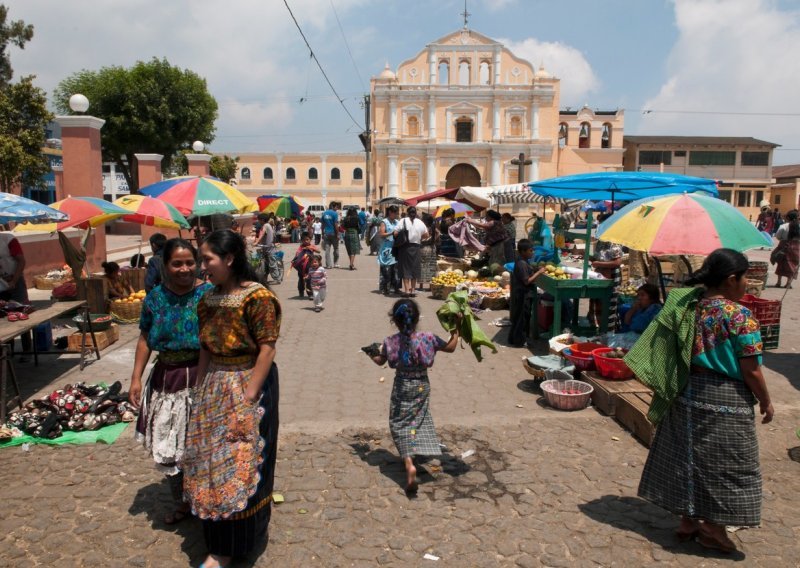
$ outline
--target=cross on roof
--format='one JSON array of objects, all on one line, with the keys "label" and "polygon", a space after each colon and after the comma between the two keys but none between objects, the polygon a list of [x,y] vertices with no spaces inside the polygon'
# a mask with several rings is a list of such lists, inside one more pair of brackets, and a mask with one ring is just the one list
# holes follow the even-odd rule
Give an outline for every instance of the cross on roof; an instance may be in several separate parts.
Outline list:
[{"label": "cross on roof", "polygon": [[464,11],[459,15],[462,15],[464,19],[464,30],[468,29],[468,19],[470,15],[472,14],[467,11],[467,0],[465,0],[464,3]]}]

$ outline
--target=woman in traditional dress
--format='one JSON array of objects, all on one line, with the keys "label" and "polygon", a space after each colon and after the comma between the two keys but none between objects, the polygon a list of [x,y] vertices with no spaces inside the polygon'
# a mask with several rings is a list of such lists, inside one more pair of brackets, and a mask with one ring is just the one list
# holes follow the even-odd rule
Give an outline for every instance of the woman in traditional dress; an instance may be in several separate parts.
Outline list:
[{"label": "woman in traditional dress", "polygon": [[503,225],[501,215],[495,210],[490,209],[486,211],[486,222],[481,222],[467,218],[467,222],[472,225],[482,229],[486,232],[485,243],[488,249],[488,265],[497,264],[502,266],[506,263],[505,248],[504,242],[508,239],[508,233]]},{"label": "woman in traditional dress", "polygon": [[[701,545],[728,553],[737,549],[726,533],[726,525],[753,527],[761,523],[762,490],[754,407],[757,402],[765,424],[772,420],[774,412],[760,366],[762,346],[758,323],[747,309],[736,302],[745,294],[748,259],[732,249],[718,249],[711,254],[689,284],[703,283],[702,288],[673,290],[660,314],[648,328],[626,358],[638,376],[653,387],[656,397],[650,412],[658,426],[639,486],[640,496],[682,517],[676,536],[684,541],[697,537]],[[678,353],[669,353],[675,345],[681,346]],[[656,400],[663,400],[664,404],[657,407]]]},{"label": "woman in traditional dress", "polygon": [[244,239],[230,231],[214,231],[204,242],[200,250],[202,265],[214,287],[205,294],[198,305],[201,350],[198,369],[199,383],[187,437],[184,462],[185,490],[194,514],[201,519],[209,556],[202,565],[206,568],[226,566],[232,558],[245,556],[266,537],[270,518],[278,433],[278,370],[274,360],[281,319],[281,308],[276,297],[254,279],[246,257]]},{"label": "woman in traditional dress", "polygon": [[399,208],[393,204],[386,209],[386,216],[381,222],[378,233],[381,244],[378,253],[378,262],[380,267],[379,280],[379,290],[387,297],[390,293],[390,289],[399,294],[401,284],[397,260],[391,253],[394,240],[394,235],[399,224],[398,217]]},{"label": "woman in traditional dress", "polygon": [[420,244],[421,272],[420,278],[418,283],[420,292],[424,289],[425,284],[430,285],[432,278],[437,274],[437,257],[435,245],[436,240],[436,236],[435,222],[433,216],[427,213],[423,213],[421,218],[426,227],[428,237],[422,240]]},{"label": "woman in traditional dress", "polygon": [[[193,389],[196,385],[198,358],[200,349],[196,308],[201,297],[210,286],[197,279],[196,251],[190,243],[182,239],[170,239],[163,247],[163,281],[144,298],[139,325],[141,333],[137,344],[128,400],[140,407],[136,438],[143,442],[159,469],[167,475],[175,505],[164,519],[167,524],[175,524],[190,514],[190,508],[183,498],[183,475],[177,463],[183,458]],[[142,395],[142,376],[152,351],[159,353]]]},{"label": "woman in traditional dress", "polygon": [[[608,332],[616,332],[618,319],[618,290],[622,284],[621,268],[623,253],[622,247],[617,244],[605,241],[597,241],[592,262],[592,267],[606,278],[614,281],[614,290],[610,298],[607,325]],[[592,299],[590,302],[589,323],[600,327],[600,319],[602,312],[602,304],[600,300]]]},{"label": "woman in traditional dress", "polygon": [[402,299],[396,302],[388,315],[400,332],[384,339],[379,354],[372,357],[375,363],[382,366],[387,363],[396,371],[390,402],[389,424],[392,437],[405,466],[407,476],[405,489],[408,496],[414,496],[418,489],[414,456],[432,456],[441,455],[441,447],[429,409],[430,386],[427,369],[432,367],[437,350],[452,353],[458,344],[458,324],[454,327],[448,342],[429,332],[416,332],[420,314],[419,308],[414,300]]},{"label": "woman in traditional dress", "polygon": [[455,212],[453,208],[447,208],[442,213],[442,217],[439,225],[438,238],[439,254],[449,258],[463,258],[463,250],[459,244],[449,235],[449,228],[455,224]]},{"label": "woman in traditional dress", "polygon": [[798,220],[798,210],[793,210],[788,212],[786,217],[787,223],[782,224],[775,233],[775,237],[779,240],[779,243],[771,255],[771,260],[773,264],[777,264],[775,273],[777,277],[776,287],[782,287],[782,278],[786,277],[786,288],[792,288],[792,281],[796,279],[798,274],[798,267],[800,263],[800,223]]},{"label": "woman in traditional dress", "polygon": [[417,216],[417,208],[412,206],[407,209],[407,217],[401,220],[395,231],[395,236],[402,230],[408,230],[408,243],[398,250],[398,258],[399,270],[405,296],[410,297],[416,296],[415,290],[417,281],[421,279],[421,255],[420,250],[422,241],[428,238],[427,227]]},{"label": "woman in traditional dress", "polygon": [[342,224],[345,230],[344,241],[345,246],[349,259],[350,265],[349,270],[356,270],[355,263],[355,257],[360,254],[361,249],[360,240],[360,221],[356,208],[349,208]]}]

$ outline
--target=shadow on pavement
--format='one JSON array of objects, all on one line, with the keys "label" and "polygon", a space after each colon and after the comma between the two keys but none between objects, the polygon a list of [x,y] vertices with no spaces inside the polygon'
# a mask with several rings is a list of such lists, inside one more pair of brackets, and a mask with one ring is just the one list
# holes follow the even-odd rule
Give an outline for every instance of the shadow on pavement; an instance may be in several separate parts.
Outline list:
[{"label": "shadow on pavement", "polygon": [[160,483],[153,483],[139,488],[128,510],[129,514],[136,516],[144,513],[153,530],[159,530],[175,532],[183,537],[181,548],[193,566],[205,559],[206,552],[201,523],[193,517],[189,516],[182,521],[172,525],[168,525],[164,522],[164,518],[172,504],[170,489],[168,482],[165,477]]},{"label": "shadow on pavement", "polygon": [[766,351],[763,355],[763,365],[773,371],[784,376],[787,380],[795,389],[800,390],[800,375],[796,371],[798,364],[800,364],[800,354],[796,353],[777,353]]},{"label": "shadow on pavement", "polygon": [[669,515],[665,518],[665,511],[658,507],[640,498],[625,496],[606,495],[599,498],[577,506],[583,513],[594,520],[624,531],[635,532],[654,544],[675,554],[683,554],[708,558],[715,558],[742,561],[746,558],[740,550],[730,554],[725,554],[704,548],[695,542],[679,543],[674,533],[678,527],[679,521],[677,517]]}]

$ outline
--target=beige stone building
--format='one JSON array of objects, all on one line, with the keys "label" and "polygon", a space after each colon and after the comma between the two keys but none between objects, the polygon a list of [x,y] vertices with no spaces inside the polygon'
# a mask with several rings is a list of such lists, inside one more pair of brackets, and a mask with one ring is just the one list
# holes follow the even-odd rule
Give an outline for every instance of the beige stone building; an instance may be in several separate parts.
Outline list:
[{"label": "beige stone building", "polygon": [[[527,181],[577,173],[622,169],[624,111],[599,111],[588,108],[559,110],[560,80],[511,53],[505,46],[477,32],[464,29],[434,41],[394,71],[388,67],[371,81],[371,203],[388,196],[408,198],[446,187],[499,185],[518,182],[518,168],[510,162],[521,154],[532,161],[524,173]],[[238,153],[240,167],[236,179],[240,189],[253,196],[265,193],[295,194],[308,204],[326,204],[333,199],[348,204],[364,205],[366,201],[366,166],[364,153]]]},{"label": "beige stone building", "polygon": [[757,218],[761,201],[769,200],[773,184],[772,155],[777,144],[748,137],[662,136],[625,136],[624,170],[629,171],[659,171],[718,180],[720,198],[734,205],[744,214],[752,219]]},{"label": "beige stone building", "polygon": [[773,166],[772,171],[772,175],[775,181],[771,189],[770,202],[773,209],[776,208],[784,215],[789,211],[800,207],[800,164],[793,165]]}]

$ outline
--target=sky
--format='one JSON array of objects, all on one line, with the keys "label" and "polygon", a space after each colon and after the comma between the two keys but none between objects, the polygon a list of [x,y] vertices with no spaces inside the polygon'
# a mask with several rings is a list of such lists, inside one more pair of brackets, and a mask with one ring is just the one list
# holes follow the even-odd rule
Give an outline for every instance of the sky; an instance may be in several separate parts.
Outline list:
[{"label": "sky", "polygon": [[[286,0],[338,95],[334,95],[314,62],[283,0],[114,0],[102,1],[2,0],[9,8],[9,18],[34,25],[34,39],[23,49],[9,48],[15,76],[36,75],[35,83],[50,95],[61,80],[82,69],[95,70],[105,66],[127,66],[156,57],[203,76],[220,107],[215,138],[208,146],[212,152],[327,151],[336,152],[361,150],[357,135],[364,126],[363,95],[369,92],[369,78],[416,55],[425,45],[463,27],[464,0]],[[750,136],[782,145],[774,153],[773,164],[800,163],[800,110],[794,104],[800,92],[800,3],[796,0],[468,0],[469,28],[502,42],[515,53],[561,78],[561,108],[588,106],[603,110],[625,109],[625,134],[649,135]]]}]

